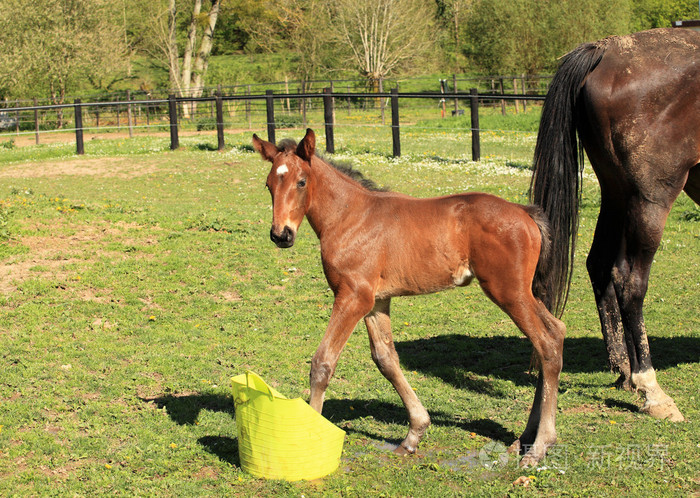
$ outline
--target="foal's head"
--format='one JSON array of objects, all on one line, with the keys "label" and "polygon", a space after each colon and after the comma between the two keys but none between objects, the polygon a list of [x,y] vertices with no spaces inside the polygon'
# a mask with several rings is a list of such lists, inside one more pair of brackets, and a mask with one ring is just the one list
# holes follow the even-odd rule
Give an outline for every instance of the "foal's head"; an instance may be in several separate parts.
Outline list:
[{"label": "foal's head", "polygon": [[309,207],[310,201],[310,194],[313,189],[313,181],[310,162],[315,152],[315,135],[311,129],[307,129],[306,135],[295,149],[292,143],[284,143],[279,147],[269,142],[260,139],[257,135],[253,134],[253,146],[261,155],[264,159],[272,163],[272,167],[268,175],[266,185],[271,194],[273,206],[273,219],[269,237],[278,247],[285,248],[291,247],[294,243],[297,231]]}]

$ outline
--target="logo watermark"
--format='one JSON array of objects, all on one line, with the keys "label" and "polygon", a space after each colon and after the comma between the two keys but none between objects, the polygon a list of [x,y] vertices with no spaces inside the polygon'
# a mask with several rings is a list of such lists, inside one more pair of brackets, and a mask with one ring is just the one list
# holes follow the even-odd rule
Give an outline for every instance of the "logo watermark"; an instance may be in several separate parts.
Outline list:
[{"label": "logo watermark", "polygon": [[[583,447],[574,447],[564,444],[558,444],[549,448],[541,466],[536,470],[547,469],[565,473],[574,462],[580,467],[581,459],[588,470],[607,470],[611,469],[626,470],[661,470],[668,465],[668,445],[660,444],[643,445],[639,444],[620,444],[590,445]],[[509,453],[507,448],[503,443],[496,441],[490,441],[468,459],[476,466],[492,470],[518,464],[520,460],[520,455]],[[531,448],[525,445],[525,453]]]}]

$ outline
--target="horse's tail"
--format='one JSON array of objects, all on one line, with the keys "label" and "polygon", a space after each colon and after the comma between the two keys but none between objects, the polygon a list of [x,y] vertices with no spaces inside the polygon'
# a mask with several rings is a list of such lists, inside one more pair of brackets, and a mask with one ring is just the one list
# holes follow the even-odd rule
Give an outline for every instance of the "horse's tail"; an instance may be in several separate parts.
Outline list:
[{"label": "horse's tail", "polygon": [[577,143],[576,110],[577,98],[586,78],[601,60],[604,50],[604,44],[583,44],[565,56],[551,83],[543,108],[535,151],[530,191],[530,201],[541,208],[549,222],[551,233],[551,251],[547,268],[538,269],[533,286],[536,296],[542,300],[548,309],[558,316],[562,314],[567,301],[573,268],[573,262],[578,226],[580,191],[579,171],[583,166],[583,148]]}]

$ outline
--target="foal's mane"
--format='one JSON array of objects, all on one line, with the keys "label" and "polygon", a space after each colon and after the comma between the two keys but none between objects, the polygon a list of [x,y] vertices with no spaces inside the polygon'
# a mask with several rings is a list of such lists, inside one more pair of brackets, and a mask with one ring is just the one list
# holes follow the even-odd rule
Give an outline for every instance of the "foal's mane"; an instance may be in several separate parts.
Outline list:
[{"label": "foal's mane", "polygon": [[[386,187],[381,187],[374,181],[368,178],[361,172],[355,169],[350,161],[343,161],[331,160],[316,152],[315,156],[328,164],[341,173],[359,184],[367,190],[383,192],[389,189]],[[297,143],[292,139],[283,139],[278,143],[277,147],[280,152],[296,152]]]}]

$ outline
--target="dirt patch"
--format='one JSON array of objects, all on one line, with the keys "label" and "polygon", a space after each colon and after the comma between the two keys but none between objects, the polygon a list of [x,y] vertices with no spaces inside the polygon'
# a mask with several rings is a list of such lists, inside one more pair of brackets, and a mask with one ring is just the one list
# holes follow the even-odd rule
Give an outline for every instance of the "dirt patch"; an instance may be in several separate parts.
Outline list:
[{"label": "dirt patch", "polygon": [[[0,293],[6,294],[17,290],[17,286],[27,279],[45,277],[60,280],[80,277],[69,266],[78,263],[84,264],[94,261],[103,254],[94,250],[94,245],[107,237],[118,236],[139,225],[126,223],[119,223],[112,225],[68,225],[58,222],[56,226],[40,225],[37,229],[50,232],[51,236],[26,236],[12,243],[20,244],[28,248],[28,253],[11,257],[0,263]],[[86,294],[86,300],[108,299],[105,297]],[[69,230],[70,234],[62,233]]]},{"label": "dirt patch", "polygon": [[151,174],[159,171],[156,167],[130,157],[112,157],[108,158],[82,158],[57,162],[30,162],[13,165],[0,170],[0,178],[34,178],[45,177],[50,178],[62,176],[91,176],[125,178],[132,178]]}]

